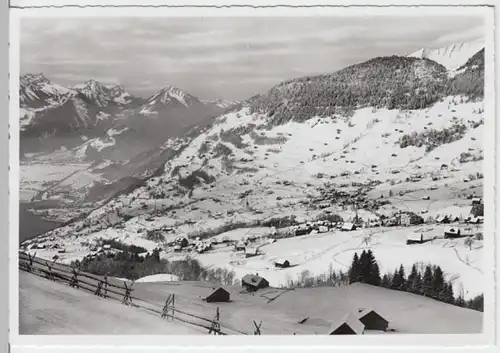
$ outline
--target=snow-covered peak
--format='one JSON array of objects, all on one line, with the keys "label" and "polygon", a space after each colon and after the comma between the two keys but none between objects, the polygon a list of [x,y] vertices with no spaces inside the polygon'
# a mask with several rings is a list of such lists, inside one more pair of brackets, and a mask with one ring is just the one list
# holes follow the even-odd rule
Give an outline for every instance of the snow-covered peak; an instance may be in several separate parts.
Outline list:
[{"label": "snow-covered peak", "polygon": [[241,102],[234,100],[230,100],[216,99],[214,100],[202,100],[203,103],[208,104],[212,104],[224,109],[234,106],[240,103]]},{"label": "snow-covered peak", "polygon": [[190,107],[194,103],[199,101],[197,98],[189,94],[183,90],[175,86],[169,85],[160,90],[160,91],[148,99],[148,104],[151,105],[156,104],[160,104],[167,105],[176,101],[180,103],[186,107]]},{"label": "snow-covered peak", "polygon": [[64,101],[70,96],[72,92],[71,90],[56,84],[51,83],[42,73],[38,74],[26,74],[21,76],[19,90],[21,106],[26,106],[41,107],[59,104]]},{"label": "snow-covered peak", "polygon": [[449,70],[455,70],[466,63],[469,58],[470,58],[479,51],[484,48],[484,39],[479,39],[474,41],[456,43],[451,45],[439,48],[422,48],[415,52],[409,55],[409,57],[426,58],[437,62],[445,67]]},{"label": "snow-covered peak", "polygon": [[72,88],[76,90],[90,99],[96,103],[97,105],[102,107],[107,105],[111,101],[122,104],[126,104],[130,100],[132,96],[121,86],[117,85],[105,85],[95,80],[91,79],[84,83],[73,86]]}]

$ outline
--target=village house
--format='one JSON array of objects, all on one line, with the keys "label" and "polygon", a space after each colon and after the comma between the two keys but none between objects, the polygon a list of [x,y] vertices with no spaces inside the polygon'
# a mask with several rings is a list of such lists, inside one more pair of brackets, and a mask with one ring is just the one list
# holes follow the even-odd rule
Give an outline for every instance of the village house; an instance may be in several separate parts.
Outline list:
[{"label": "village house", "polygon": [[246,247],[246,244],[242,241],[238,241],[235,245],[235,250],[238,251],[244,251]]},{"label": "village house", "polygon": [[442,216],[440,216],[436,218],[436,223],[446,224],[450,223],[450,220],[448,216],[444,215]]},{"label": "village house", "polygon": [[444,231],[444,237],[445,239],[450,238],[458,238],[461,236],[461,232],[459,228],[455,227],[446,227]]},{"label": "village house", "polygon": [[356,226],[354,224],[350,222],[347,222],[343,224],[341,230],[344,231],[352,231],[356,230]]},{"label": "village house", "polygon": [[407,245],[416,244],[420,244],[424,243],[424,238],[423,233],[413,233],[408,236],[406,242]]},{"label": "village house", "polygon": [[412,212],[405,212],[401,214],[401,225],[407,226],[420,224],[424,223],[424,219],[420,216]]},{"label": "village house", "polygon": [[346,314],[342,319],[335,323],[331,326],[328,332],[329,335],[358,335],[363,334],[365,329],[365,325],[359,320],[351,314]]},{"label": "village house", "polygon": [[285,268],[290,267],[290,262],[288,260],[284,259],[276,259],[274,263],[275,263],[275,266],[281,268]]},{"label": "village house", "polygon": [[247,246],[245,249],[245,257],[252,257],[258,255],[258,247],[254,246]]},{"label": "village house", "polygon": [[373,309],[359,309],[357,317],[360,322],[364,325],[366,330],[375,330],[386,331],[388,328],[389,322]]},{"label": "village house", "polygon": [[226,290],[221,287],[220,287],[216,289],[213,292],[205,298],[203,300],[207,302],[207,303],[218,302],[229,302],[230,300],[230,293]]},{"label": "village house", "polygon": [[242,286],[246,288],[248,292],[249,291],[256,291],[256,290],[264,288],[269,287],[269,282],[265,279],[257,275],[250,274],[247,274],[242,278],[241,282]]}]

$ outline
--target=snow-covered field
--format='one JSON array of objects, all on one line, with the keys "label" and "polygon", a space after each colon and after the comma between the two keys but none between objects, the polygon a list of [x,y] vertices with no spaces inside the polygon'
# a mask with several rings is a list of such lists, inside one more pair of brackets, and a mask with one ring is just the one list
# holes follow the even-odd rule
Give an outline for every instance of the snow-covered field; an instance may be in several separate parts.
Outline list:
[{"label": "snow-covered field", "polygon": [[[189,256],[198,259],[204,266],[232,270],[236,273],[236,277],[240,278],[249,273],[257,273],[267,279],[275,287],[286,286],[288,281],[299,279],[303,271],[308,271],[310,276],[327,274],[330,268],[347,272],[355,252],[359,255],[363,249],[372,249],[381,269],[381,273],[392,272],[402,264],[405,268],[406,273],[410,273],[411,266],[416,263],[439,265],[444,271],[446,278],[453,281],[455,294],[459,294],[463,288],[465,298],[471,298],[483,292],[482,250],[484,241],[475,241],[470,249],[464,243],[464,239],[442,239],[444,226],[435,225],[431,226],[367,229],[348,232],[337,231],[283,239],[270,243],[264,240],[259,245],[260,256],[246,258],[243,251],[236,252],[233,246],[224,246],[203,254],[190,254]],[[406,238],[414,232],[428,236],[441,238],[422,244],[406,245]],[[283,269],[275,267],[274,262],[278,259],[284,259],[290,262],[291,267]],[[247,236],[247,230],[231,231],[234,240]],[[169,253],[164,256],[169,260],[182,259],[185,254]],[[474,227],[470,233],[481,232],[481,228]],[[461,226],[462,230],[467,227]]]},{"label": "snow-covered field", "polygon": [[20,165],[20,202],[28,201],[36,194],[41,191],[49,188],[63,179],[76,172],[85,170],[90,165],[86,164],[58,164],[50,163],[24,164],[24,163]]}]

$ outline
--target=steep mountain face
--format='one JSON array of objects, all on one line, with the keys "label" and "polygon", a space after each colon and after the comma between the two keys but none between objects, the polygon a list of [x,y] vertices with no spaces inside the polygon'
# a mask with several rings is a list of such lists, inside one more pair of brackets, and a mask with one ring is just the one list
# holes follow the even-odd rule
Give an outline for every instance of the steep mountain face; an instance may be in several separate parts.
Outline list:
[{"label": "steep mountain face", "polygon": [[473,41],[456,43],[445,47],[435,49],[423,48],[409,55],[409,57],[426,58],[439,63],[449,70],[455,70],[466,63],[472,56],[484,48],[485,44],[483,39]]}]

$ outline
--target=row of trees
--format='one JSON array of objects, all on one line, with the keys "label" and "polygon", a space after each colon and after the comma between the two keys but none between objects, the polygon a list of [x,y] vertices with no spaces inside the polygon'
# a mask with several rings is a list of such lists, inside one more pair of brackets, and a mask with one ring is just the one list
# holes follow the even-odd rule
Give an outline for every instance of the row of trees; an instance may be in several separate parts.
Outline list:
[{"label": "row of trees", "polygon": [[71,263],[71,266],[78,267],[82,271],[99,275],[105,275],[133,280],[146,276],[164,273],[172,274],[178,276],[180,280],[207,281],[214,283],[225,285],[237,284],[234,271],[230,271],[226,269],[216,268],[205,269],[196,259],[188,258],[183,260],[173,261],[169,261],[165,259],[160,259],[160,251],[157,249],[143,257],[134,252],[124,251],[113,254],[104,254],[94,257],[88,256],[81,260],[77,260]]},{"label": "row of trees", "polygon": [[467,127],[463,124],[456,124],[451,127],[440,130],[431,129],[420,133],[414,132],[411,134],[405,134],[400,138],[399,143],[400,148],[405,148],[409,146],[414,146],[419,147],[426,146],[426,152],[429,152],[442,145],[461,139],[465,134]]},{"label": "row of trees", "polygon": [[453,286],[451,281],[446,281],[442,269],[438,266],[418,264],[413,264],[410,274],[406,275],[404,267],[402,265],[392,273],[386,273],[381,278],[379,267],[374,255],[371,250],[366,251],[364,249],[360,255],[354,254],[351,265],[348,271],[348,279],[351,284],[357,282],[365,283],[390,289],[409,292],[415,294],[425,296],[447,303],[482,311],[483,309],[483,294],[465,302],[462,292],[455,298],[453,291]]}]

